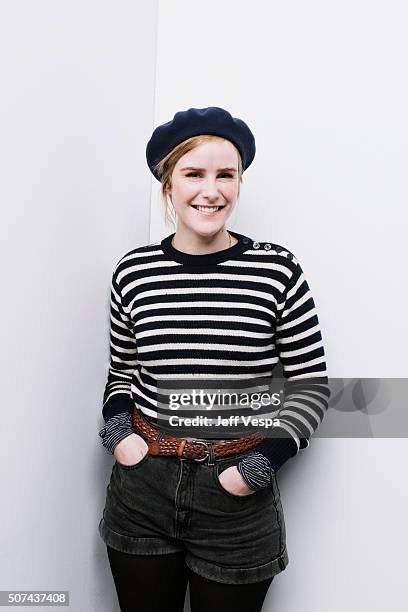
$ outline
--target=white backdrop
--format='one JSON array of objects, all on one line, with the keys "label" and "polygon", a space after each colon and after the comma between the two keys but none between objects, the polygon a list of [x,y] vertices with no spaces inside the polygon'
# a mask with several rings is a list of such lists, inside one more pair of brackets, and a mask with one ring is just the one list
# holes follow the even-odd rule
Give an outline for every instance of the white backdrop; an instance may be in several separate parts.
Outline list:
[{"label": "white backdrop", "polygon": [[[2,4],[0,20],[2,92],[1,184],[3,289],[2,414],[1,476],[0,589],[70,589],[72,610],[79,612],[118,610],[105,550],[97,529],[113,460],[100,445],[101,401],[108,365],[108,289],[114,264],[127,249],[158,239],[174,230],[163,225],[157,183],[146,167],[144,152],[153,127],[188,107],[221,106],[248,122],[256,137],[257,155],[245,174],[240,201],[229,226],[256,239],[283,243],[298,256],[312,290],[320,317],[330,377],[407,377],[406,326],[402,318],[408,304],[403,278],[408,126],[407,117],[405,6],[402,1],[278,2],[206,1],[202,6],[179,0],[143,3],[118,2],[19,0]],[[278,475],[286,521],[289,565],[273,582],[263,610],[319,612],[404,610],[407,493],[405,483],[406,439],[314,439],[307,450],[284,466]]]},{"label": "white backdrop", "polygon": [[103,543],[97,530],[113,460],[100,444],[102,394],[108,370],[110,278],[116,261],[133,245],[149,241],[150,174],[144,159],[144,147],[153,126],[157,4],[148,2],[142,12],[136,2],[18,0],[1,4],[0,21],[2,92],[0,99],[1,132],[0,147],[2,178],[0,182],[2,289],[1,311],[2,331],[2,410],[0,548],[0,589],[69,589],[72,612],[111,612],[119,609]]},{"label": "white backdrop", "polygon": [[[408,44],[404,32],[408,10],[402,1],[372,2],[362,0],[328,3],[321,0],[283,2],[206,1],[205,8],[192,10],[189,0],[160,2],[155,112],[155,125],[171,119],[177,110],[214,105],[223,107],[249,124],[256,138],[257,154],[245,176],[240,201],[229,226],[255,239],[285,244],[299,258],[312,291],[321,323],[330,377],[408,377],[406,352],[408,332],[403,313],[408,310],[408,294],[404,281],[407,188],[408,146],[408,85],[403,77]],[[408,541],[405,520],[408,498],[405,484],[407,439],[314,439],[308,449],[283,466],[278,477],[286,520],[289,564],[271,586],[263,610],[324,612],[404,610],[405,552]],[[159,183],[153,179],[151,239],[157,239],[165,232],[158,203]],[[374,416],[370,425],[376,431]]]}]

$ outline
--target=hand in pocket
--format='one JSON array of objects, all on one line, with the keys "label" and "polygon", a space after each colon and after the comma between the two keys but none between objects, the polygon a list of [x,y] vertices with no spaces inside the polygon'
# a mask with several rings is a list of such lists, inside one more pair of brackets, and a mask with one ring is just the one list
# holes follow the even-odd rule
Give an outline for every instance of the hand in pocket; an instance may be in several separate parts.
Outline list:
[{"label": "hand in pocket", "polygon": [[239,496],[246,496],[256,492],[248,486],[239,472],[236,466],[230,466],[223,471],[219,474],[218,478],[223,488],[227,490],[231,494]]},{"label": "hand in pocket", "polygon": [[118,463],[127,466],[135,465],[141,461],[144,458],[148,451],[148,445],[140,435],[133,433],[120,441],[114,448],[113,454]]}]

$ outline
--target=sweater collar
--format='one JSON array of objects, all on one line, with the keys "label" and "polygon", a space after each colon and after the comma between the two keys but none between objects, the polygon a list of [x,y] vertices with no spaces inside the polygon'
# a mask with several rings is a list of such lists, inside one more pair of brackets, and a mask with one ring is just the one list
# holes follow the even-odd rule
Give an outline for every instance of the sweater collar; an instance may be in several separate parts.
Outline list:
[{"label": "sweater collar", "polygon": [[211,253],[196,255],[183,252],[175,248],[171,242],[175,234],[175,232],[164,238],[161,242],[161,246],[164,253],[171,259],[179,263],[191,266],[203,266],[221,263],[233,258],[243,253],[251,247],[252,240],[246,236],[234,231],[228,230],[230,234],[239,241],[232,246],[222,250]]}]

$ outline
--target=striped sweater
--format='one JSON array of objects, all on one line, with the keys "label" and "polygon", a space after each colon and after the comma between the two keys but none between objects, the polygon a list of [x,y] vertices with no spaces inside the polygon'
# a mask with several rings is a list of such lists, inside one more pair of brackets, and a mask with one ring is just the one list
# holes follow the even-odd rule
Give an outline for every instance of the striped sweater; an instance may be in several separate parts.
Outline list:
[{"label": "striped sweater", "polygon": [[205,255],[192,255],[179,251],[171,243],[174,233],[161,240],[129,251],[117,262],[112,276],[111,291],[110,365],[104,393],[102,413],[106,424],[99,434],[110,451],[124,437],[135,431],[131,423],[130,416],[135,403],[154,426],[158,418],[157,390],[160,382],[179,379],[211,380],[232,379],[239,381],[272,377],[275,366],[280,361],[288,388],[283,405],[279,411],[279,427],[273,427],[267,438],[237,466],[248,485],[255,489],[265,486],[268,467],[277,471],[286,460],[308,446],[310,438],[320,424],[328,405],[329,391],[323,343],[314,301],[299,261],[286,247],[270,242],[257,242],[244,235],[228,230],[239,242],[226,249]]}]

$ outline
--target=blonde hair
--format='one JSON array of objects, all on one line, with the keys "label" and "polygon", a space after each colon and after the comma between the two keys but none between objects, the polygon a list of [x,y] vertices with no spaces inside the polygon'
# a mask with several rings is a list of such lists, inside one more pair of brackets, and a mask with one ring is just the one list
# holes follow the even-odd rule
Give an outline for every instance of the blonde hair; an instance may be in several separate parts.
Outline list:
[{"label": "blonde hair", "polygon": [[[167,226],[171,222],[176,228],[176,219],[174,207],[170,208],[167,191],[171,184],[171,177],[175,166],[180,158],[187,153],[202,144],[210,141],[217,140],[224,141],[228,139],[215,135],[197,135],[186,140],[174,147],[170,153],[165,157],[155,166],[155,170],[159,172],[161,179],[161,197],[164,208],[164,219]],[[238,198],[240,193],[240,185],[243,181],[242,176],[242,160],[239,151],[234,145],[238,155]]]}]

